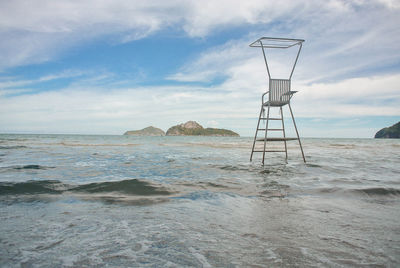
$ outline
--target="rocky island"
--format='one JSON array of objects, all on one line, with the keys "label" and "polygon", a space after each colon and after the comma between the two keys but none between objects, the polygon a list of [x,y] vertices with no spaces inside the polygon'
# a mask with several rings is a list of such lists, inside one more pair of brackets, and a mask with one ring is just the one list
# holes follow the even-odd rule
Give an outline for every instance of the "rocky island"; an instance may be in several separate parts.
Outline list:
[{"label": "rocky island", "polygon": [[230,130],[214,128],[203,128],[201,125],[194,121],[188,121],[186,123],[174,126],[168,129],[166,133],[167,136],[234,136],[238,137],[240,135]]},{"label": "rocky island", "polygon": [[375,134],[375,138],[400,138],[400,122],[398,122],[390,127],[384,128],[380,130]]},{"label": "rocky island", "polygon": [[162,130],[158,128],[151,126],[150,126],[143,129],[139,130],[128,131],[124,133],[124,135],[141,136],[165,136],[165,132]]}]

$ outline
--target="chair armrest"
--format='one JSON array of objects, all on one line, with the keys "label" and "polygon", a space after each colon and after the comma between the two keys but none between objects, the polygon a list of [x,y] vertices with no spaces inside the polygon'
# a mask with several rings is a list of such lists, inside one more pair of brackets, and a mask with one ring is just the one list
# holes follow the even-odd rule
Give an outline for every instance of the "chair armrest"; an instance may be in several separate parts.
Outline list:
[{"label": "chair armrest", "polygon": [[264,96],[270,92],[269,91],[265,92],[262,96],[262,104],[264,104]]},{"label": "chair armrest", "polygon": [[284,95],[292,95],[297,92],[299,91],[289,91],[283,94],[282,93],[282,97]]}]

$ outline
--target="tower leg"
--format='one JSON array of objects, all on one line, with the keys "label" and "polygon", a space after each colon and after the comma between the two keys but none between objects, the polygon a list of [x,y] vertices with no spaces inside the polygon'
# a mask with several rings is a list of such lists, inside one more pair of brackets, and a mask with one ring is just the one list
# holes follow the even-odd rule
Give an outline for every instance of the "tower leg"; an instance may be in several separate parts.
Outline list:
[{"label": "tower leg", "polygon": [[285,130],[284,121],[283,114],[283,110],[281,105],[280,109],[281,117],[282,124],[283,134],[284,140],[285,152],[285,156],[286,164],[288,159],[287,147],[287,143],[285,137],[286,139]]},{"label": "tower leg", "polygon": [[288,105],[289,107],[293,122],[297,136],[299,143],[303,159],[304,163],[306,163],[306,162],[302,146],[301,142],[297,128],[293,114],[290,104],[290,102]]},{"label": "tower leg", "polygon": [[252,150],[250,158],[250,162],[252,161],[252,157],[254,152],[255,144],[256,141],[259,128],[259,126],[263,110],[263,105],[262,103],[261,108],[258,121],[256,130],[254,139],[253,143]]},{"label": "tower leg", "polygon": [[266,121],[265,134],[263,154],[262,163],[264,166],[265,154],[266,149],[267,137],[268,127],[269,117],[270,111],[270,107],[268,104],[267,117]]}]

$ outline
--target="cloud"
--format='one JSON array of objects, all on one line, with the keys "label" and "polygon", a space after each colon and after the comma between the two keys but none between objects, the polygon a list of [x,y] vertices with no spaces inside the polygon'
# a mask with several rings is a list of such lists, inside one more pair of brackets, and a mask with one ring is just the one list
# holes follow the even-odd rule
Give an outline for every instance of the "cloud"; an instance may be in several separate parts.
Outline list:
[{"label": "cloud", "polygon": [[[243,135],[251,135],[254,129],[260,106],[260,92],[241,90],[242,83],[235,84],[233,80],[214,87],[184,86],[152,86],[132,88],[113,88],[107,85],[102,88],[97,85],[90,87],[84,79],[82,85],[78,83],[59,91],[33,92],[27,95],[4,96],[0,95],[0,132],[67,133],[102,134],[120,134],[129,129],[139,129],[152,125],[160,127],[165,130],[172,125],[192,120],[196,120],[205,126],[215,126],[232,129]],[[398,87],[400,83],[400,74],[349,79],[334,83],[322,83],[303,86],[293,99],[293,107],[296,118],[340,118],[344,120],[356,116],[398,116],[400,112],[400,95]],[[319,129],[314,129],[314,136],[318,134]],[[231,85],[228,89],[225,84]]]},{"label": "cloud", "polygon": [[[261,0],[243,1],[224,0],[220,1],[206,0],[202,1],[172,0],[166,1],[160,0],[138,1],[119,0],[111,1],[100,0],[78,1],[61,1],[40,0],[33,3],[25,0],[0,1],[0,70],[15,66],[50,61],[72,47],[97,39],[103,38],[109,42],[126,42],[147,37],[162,30],[173,28],[185,32],[189,37],[202,38],[216,31],[237,27],[249,26],[262,29],[263,34],[284,36],[303,37],[320,46],[321,42],[333,49],[324,56],[329,59],[334,58],[336,53],[356,53],[360,46],[370,45],[370,52],[380,49],[384,49],[393,51],[400,38],[398,27],[399,22],[398,15],[399,5],[397,1],[386,0],[368,1],[344,1],[338,0],[322,1],[295,1],[283,0],[279,2]],[[390,61],[389,56],[385,61]]]},{"label": "cloud", "polygon": [[168,76],[167,79],[185,82],[192,82],[199,81],[204,82],[209,81],[221,76],[228,77],[230,69],[247,60],[250,55],[254,56],[253,52],[247,49],[248,45],[242,40],[238,41],[234,41],[230,41],[220,46],[214,47],[202,53],[194,60],[183,66],[178,73]]},{"label": "cloud", "polygon": [[379,2],[392,9],[400,9],[400,2],[397,0],[379,0]]},{"label": "cloud", "polygon": [[58,73],[45,75],[36,79],[22,79],[18,77],[3,77],[0,81],[0,95],[18,94],[26,92],[31,92],[32,90],[26,88],[27,86],[31,86],[50,81],[55,80],[66,78],[75,78],[85,76],[90,72],[85,71],[68,69]]},{"label": "cloud", "polygon": [[[382,70],[387,71],[387,66],[397,66],[400,58],[400,50],[397,45],[400,41],[400,34],[398,10],[389,5],[385,6],[373,1],[331,1],[314,3],[309,1],[300,8],[293,10],[288,7],[297,7],[289,4],[279,8],[278,15],[272,23],[267,23],[268,31],[255,29],[246,35],[218,46],[209,49],[200,54],[198,58],[184,66],[177,72],[167,78],[179,81],[199,81],[206,82],[218,77],[230,77],[232,71],[240,69],[242,65],[246,65],[249,70],[246,74],[253,78],[253,74],[261,75],[259,70],[266,72],[260,50],[248,47],[249,43],[263,35],[306,38],[294,77],[304,83],[310,83],[332,81],[364,75],[375,75]],[[278,51],[269,49],[267,53],[271,73],[277,77],[289,76],[291,63],[289,58],[285,58],[287,67],[282,64],[282,55],[276,55]],[[268,14],[272,10],[264,9],[262,4],[259,12],[266,12],[267,17],[272,18]],[[287,20],[281,21],[281,16],[286,16]],[[292,53],[291,57],[292,63],[296,55]],[[291,53],[292,48],[285,51]],[[250,72],[250,65],[254,66]]]},{"label": "cloud", "polygon": [[396,116],[400,115],[400,74],[355,78],[343,80],[335,83],[321,83],[309,85],[303,85],[301,90],[296,97],[297,110],[300,116],[309,117],[321,116],[326,118],[333,117],[370,116]]},{"label": "cloud", "polygon": [[1,1],[0,6],[0,36],[2,40],[0,47],[0,69],[32,63],[40,63],[52,59],[71,47],[90,41],[96,38],[103,38],[111,35],[113,41],[126,42],[142,38],[179,20],[179,8],[173,9],[174,2],[165,5],[163,1],[152,1],[146,2],[138,1],[52,1],[40,0],[34,3],[27,1],[17,0],[15,1]]}]

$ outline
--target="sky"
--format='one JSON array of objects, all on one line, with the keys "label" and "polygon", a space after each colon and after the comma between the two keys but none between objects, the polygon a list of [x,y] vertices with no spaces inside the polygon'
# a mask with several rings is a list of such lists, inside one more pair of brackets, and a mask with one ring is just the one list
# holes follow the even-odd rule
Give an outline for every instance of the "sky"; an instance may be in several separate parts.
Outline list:
[{"label": "sky", "polygon": [[[380,129],[400,122],[400,0],[310,0],[304,1],[282,0],[278,1],[262,0],[149,0],[145,1],[125,0],[62,0],[12,1],[0,0],[0,133],[93,134],[122,134],[126,131],[140,129],[151,125],[166,130],[171,126],[193,120],[206,127],[225,128],[236,131],[242,136],[254,136],[262,95],[268,89],[268,77],[260,48],[249,48],[250,43],[263,36],[305,39],[292,81],[292,89],[297,91],[291,103],[301,137],[371,138]],[[272,76],[285,79],[293,56],[293,49],[269,51],[265,52],[270,59]],[[286,124],[288,129],[291,124],[290,119]],[[290,114],[284,110],[285,117]]]}]

